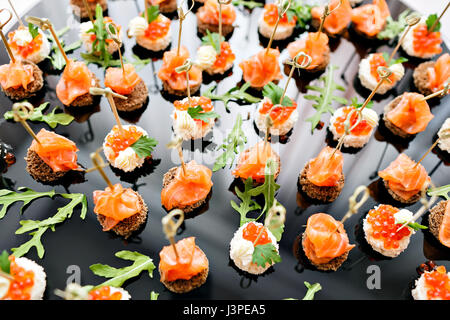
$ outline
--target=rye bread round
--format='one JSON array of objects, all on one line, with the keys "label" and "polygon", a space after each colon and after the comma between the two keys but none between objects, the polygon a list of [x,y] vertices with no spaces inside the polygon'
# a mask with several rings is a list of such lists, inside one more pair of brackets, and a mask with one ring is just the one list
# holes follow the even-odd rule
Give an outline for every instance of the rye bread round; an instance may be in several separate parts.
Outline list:
[{"label": "rye bread round", "polygon": [[413,75],[414,83],[419,92],[426,96],[431,94],[433,93],[430,87],[430,83],[427,69],[429,68],[433,68],[436,62],[434,61],[428,61],[420,64],[414,69]]},{"label": "rye bread round", "polygon": [[383,184],[385,188],[389,194],[394,200],[403,204],[411,204],[415,203],[420,200],[421,196],[422,196],[420,191],[416,194],[407,200],[404,199],[394,192],[389,186],[388,181],[387,181],[383,179]]},{"label": "rye bread round", "polygon": [[345,181],[345,177],[343,172],[337,186],[318,186],[312,183],[307,177],[307,172],[309,168],[309,161],[303,169],[300,174],[299,179],[299,183],[303,192],[309,197],[316,200],[327,203],[332,202],[339,196],[344,186]]},{"label": "rye bread round", "polygon": [[[207,258],[208,265],[206,269],[201,272],[190,279],[189,280],[181,279],[173,281],[161,280],[165,287],[172,292],[177,293],[186,293],[191,291],[201,286],[206,282],[209,272],[209,262]],[[197,246],[195,247],[199,250],[206,256],[202,250]],[[161,269],[158,267],[159,272],[161,277]]]},{"label": "rye bread round", "polygon": [[37,181],[45,183],[53,183],[61,180],[71,171],[60,171],[56,172],[47,164],[43,161],[35,151],[28,149],[27,155],[25,159],[26,161],[26,169],[31,176]]},{"label": "rye bread round", "polygon": [[2,89],[9,98],[13,100],[22,100],[27,99],[36,95],[36,93],[42,89],[44,84],[43,73],[39,67],[31,61],[27,60],[22,60],[23,65],[31,65],[33,69],[33,74],[34,80],[28,85],[26,89],[21,86],[16,89],[14,88]]},{"label": "rye bread round", "polygon": [[[121,221],[109,231],[112,231],[118,235],[123,237],[126,239],[131,236],[133,232],[137,231],[145,222],[147,218],[148,212],[148,208],[140,194],[134,191],[133,192],[138,196],[139,202],[139,212]],[[106,219],[106,217],[98,213],[97,218],[102,227],[105,227],[104,223]]]},{"label": "rye bread round", "polygon": [[[187,97],[187,88],[181,90],[173,89],[167,81],[163,80],[162,81],[163,85],[163,89],[168,93],[172,95]],[[192,86],[190,88],[190,94],[193,95],[196,93],[197,93],[201,86],[201,81],[198,85]]]},{"label": "rye bread round", "polygon": [[437,240],[439,241],[439,231],[444,218],[446,206],[447,206],[449,200],[442,200],[432,208],[430,209],[430,213],[428,217],[428,223],[430,232],[434,235]]},{"label": "rye bread round", "polygon": [[387,113],[394,109],[399,103],[401,101],[402,95],[398,96],[387,105],[385,106],[383,115],[383,119],[385,126],[391,133],[404,139],[410,139],[414,137],[415,136],[414,134],[410,134],[404,131],[400,128],[395,125],[390,121],[389,121],[387,117]]},{"label": "rye bread round", "polygon": [[[159,11],[162,13],[171,13],[177,10],[177,1],[175,0],[165,0],[160,3],[159,4]],[[150,1],[148,1],[149,3],[150,5]]]},{"label": "rye bread round", "polygon": [[[219,31],[219,25],[207,23],[203,22],[199,17],[200,12],[205,9],[202,8],[204,7],[201,7],[196,14],[197,18],[197,20],[198,32],[203,35],[206,35],[208,30],[212,33],[218,33]],[[225,38],[234,31],[234,26],[231,24],[222,24],[222,34]]]},{"label": "rye bread round", "polygon": [[[88,92],[78,97],[69,105],[66,107],[77,107],[79,108],[91,106],[96,102],[97,96],[93,96]],[[92,73],[93,78],[95,82],[94,88],[95,87],[100,87],[100,80]]]},{"label": "rye bread round", "polygon": [[[83,19],[85,18],[89,18],[89,15],[87,10],[84,4],[83,0],[70,0],[70,4],[72,8],[74,13],[78,16]],[[107,5],[107,0],[98,0],[94,2],[87,2],[89,6],[91,12],[94,17],[95,13],[97,4],[99,4],[104,12],[105,11],[106,11],[108,6]]]},{"label": "rye bread round", "polygon": [[326,271],[337,271],[342,264],[347,260],[348,256],[348,251],[343,254],[339,256],[334,258],[328,262],[323,264],[317,264],[311,261],[306,255],[306,252],[303,247],[303,242],[306,238],[306,233],[305,231],[302,235],[302,248],[305,255],[308,259],[308,262],[319,270]]},{"label": "rye bread round", "polygon": [[133,88],[133,91],[128,95],[126,95],[127,99],[123,99],[112,97],[115,103],[118,111],[127,112],[131,112],[136,110],[142,108],[148,97],[148,88],[142,80]]}]

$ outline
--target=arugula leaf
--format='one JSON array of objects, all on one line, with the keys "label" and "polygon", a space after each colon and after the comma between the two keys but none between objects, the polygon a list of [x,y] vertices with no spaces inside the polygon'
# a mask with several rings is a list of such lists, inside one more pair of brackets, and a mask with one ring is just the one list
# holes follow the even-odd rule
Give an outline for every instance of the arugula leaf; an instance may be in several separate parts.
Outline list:
[{"label": "arugula leaf", "polygon": [[381,40],[391,40],[395,38],[401,33],[402,33],[406,26],[407,26],[406,17],[409,15],[410,11],[408,9],[403,11],[403,12],[399,14],[397,21],[395,20],[390,16],[387,17],[386,24],[383,30],[378,33],[377,38]]},{"label": "arugula leaf", "polygon": [[87,64],[95,64],[99,65],[104,68],[113,67],[117,67],[121,66],[120,60],[118,59],[103,59],[103,58],[92,53],[81,53],[80,55]]},{"label": "arugula leaf", "polygon": [[[281,98],[283,94],[283,89],[278,86],[272,82],[269,82],[268,84],[263,87],[263,96],[269,98],[274,105],[279,105],[280,103]],[[291,107],[293,104],[292,100],[289,97],[285,96],[283,100],[282,105],[283,106]]]},{"label": "arugula leaf", "polygon": [[224,139],[223,144],[219,146],[217,150],[222,149],[223,153],[217,157],[213,167],[213,173],[223,168],[230,162],[230,167],[233,165],[235,157],[238,153],[243,151],[244,145],[247,141],[247,137],[242,129],[242,118],[241,114],[238,114],[234,125],[229,135]]},{"label": "arugula leaf", "polygon": [[5,273],[10,274],[10,264],[9,255],[7,251],[5,250],[4,249],[0,256],[0,270],[4,272]]},{"label": "arugula leaf", "polygon": [[33,39],[34,39],[39,35],[39,31],[38,27],[33,25],[32,23],[28,23],[28,29]]},{"label": "arugula leaf", "polygon": [[430,188],[427,190],[427,194],[430,196],[440,196],[446,199],[446,200],[450,200],[450,195],[449,197],[450,189],[450,184],[443,186],[434,188]]},{"label": "arugula leaf", "polygon": [[287,12],[288,21],[291,21],[294,16],[298,17],[297,18],[297,24],[302,28],[306,28],[309,24],[312,18],[311,11],[311,10],[313,6],[306,4],[304,4],[302,0],[294,0],[291,5]]},{"label": "arugula leaf", "polygon": [[[428,31],[430,31],[431,28],[437,19],[438,19],[438,15],[436,14],[432,14],[430,15],[429,15],[426,21],[426,23]],[[433,31],[434,32],[440,31],[441,25],[441,24],[439,21]]]},{"label": "arugula leaf", "polygon": [[116,253],[115,256],[121,259],[133,261],[133,264],[127,267],[121,268],[115,268],[108,265],[98,264],[91,265],[89,268],[96,275],[101,276],[110,279],[94,288],[105,286],[121,287],[125,281],[138,276],[142,272],[147,271],[151,279],[153,276],[153,270],[156,268],[151,258],[135,251],[134,252],[125,250]]},{"label": "arugula leaf", "polygon": [[306,286],[308,290],[306,294],[302,300],[313,300],[314,298],[315,293],[323,289],[319,283],[315,283],[311,285],[309,282],[305,281],[304,284]]},{"label": "arugula leaf", "polygon": [[[51,48],[50,54],[47,58],[51,61],[52,65],[55,70],[62,70],[66,64],[63,56],[55,42],[52,36],[47,34],[47,38],[50,43],[52,43]],[[64,40],[60,39],[71,29],[67,26],[62,29],[55,31],[55,32],[60,40],[62,46],[65,52],[69,53],[79,48],[82,44],[81,40],[76,41],[71,44],[66,46]]]},{"label": "arugula leaf", "polygon": [[[391,60],[389,64],[389,67],[396,64],[403,63],[408,61],[408,59],[403,57],[399,57],[399,58]],[[385,61],[388,61],[389,59],[389,54],[388,54],[385,52],[383,52],[382,55]]]},{"label": "arugula leaf", "polygon": [[[408,223],[408,227],[409,227],[415,230],[416,231],[423,229],[424,230],[429,228],[427,227],[415,222],[410,222],[412,223]],[[398,222],[397,224],[402,225],[406,223],[406,221],[402,222]]]},{"label": "arugula leaf", "polygon": [[[149,24],[157,19],[160,13],[158,5],[150,5],[147,10],[148,24]],[[143,12],[141,16],[145,18],[145,12],[144,14]]]},{"label": "arugula leaf", "polygon": [[254,251],[252,257],[252,262],[258,265],[258,266],[265,267],[267,263],[272,264],[276,263],[281,262],[281,258],[275,246],[271,243],[266,243],[268,244],[261,245],[257,245],[254,247]]},{"label": "arugula leaf", "polygon": [[55,232],[55,226],[71,218],[74,209],[79,205],[81,205],[81,209],[80,218],[84,220],[87,212],[87,202],[85,194],[76,193],[71,194],[57,194],[66,199],[72,200],[66,205],[58,209],[55,215],[42,221],[36,220],[22,220],[19,222],[22,227],[15,232],[17,234],[23,234],[28,232],[32,237],[31,239],[17,248],[12,249],[15,257],[20,257],[28,253],[32,246],[36,248],[39,258],[44,257],[45,250],[41,241],[42,235],[49,229]]},{"label": "arugula leaf", "polygon": [[27,188],[22,187],[17,190],[24,191],[20,193],[6,189],[0,189],[0,204],[1,208],[0,213],[0,220],[4,217],[8,209],[13,203],[22,201],[23,203],[22,208],[21,206],[20,212],[22,215],[23,208],[36,199],[44,197],[48,197],[52,198],[55,194],[54,190],[47,192],[36,192],[32,190]]},{"label": "arugula leaf", "polygon": [[196,107],[189,107],[187,111],[187,113],[192,117],[190,118],[201,120],[206,123],[209,123],[210,119],[215,119],[220,117],[220,115],[213,111],[208,112],[204,112],[204,110],[200,105]]},{"label": "arugula leaf", "polygon": [[[281,240],[285,225],[284,224],[280,225],[275,221],[273,220],[272,219],[267,227],[269,231],[273,234],[278,242]],[[274,205],[275,206],[281,206],[281,205],[275,198]]]},{"label": "arugula leaf", "polygon": [[262,3],[255,1],[237,0],[232,0],[232,4],[236,6],[240,6],[241,5],[245,7],[246,7],[251,10],[257,7],[262,7],[263,5]]},{"label": "arugula leaf", "polygon": [[212,33],[208,30],[207,29],[207,34],[201,39],[203,45],[209,45],[213,47],[216,50],[217,54],[220,54],[221,50],[221,42],[225,40],[224,36],[220,37],[221,36],[217,33]]},{"label": "arugula leaf", "polygon": [[[70,115],[63,112],[61,113],[56,113],[58,107],[56,107],[48,114],[43,114],[43,111],[48,107],[49,103],[47,102],[42,104],[38,107],[34,109],[33,113],[30,116],[28,120],[38,122],[44,122],[48,124],[51,128],[55,128],[58,124],[63,125],[69,125],[74,119],[74,117]],[[9,111],[4,114],[4,118],[7,120],[12,120],[14,117],[14,113],[11,111]]]},{"label": "arugula leaf", "polygon": [[151,291],[150,296],[150,300],[158,300],[159,295],[160,294],[153,291]]},{"label": "arugula leaf", "polygon": [[345,105],[349,104],[345,98],[333,95],[335,90],[345,91],[345,88],[337,84],[334,80],[334,72],[338,67],[333,65],[329,65],[327,69],[326,75],[320,78],[319,81],[322,81],[324,86],[323,87],[315,86],[306,86],[307,89],[319,92],[319,96],[313,95],[305,95],[304,98],[315,102],[312,107],[316,109],[316,114],[312,117],[306,119],[307,122],[311,122],[311,132],[313,133],[320,121],[323,113],[327,113],[333,114],[335,110],[331,106],[332,102],[335,101],[341,104]]},{"label": "arugula leaf", "polygon": [[251,195],[249,193],[253,186],[253,182],[252,178],[248,178],[245,183],[244,190],[242,193],[237,186],[235,189],[236,194],[242,201],[239,206],[232,200],[230,202],[233,209],[237,211],[240,215],[240,227],[249,222],[258,220],[260,218],[254,219],[246,217],[249,212],[261,209],[260,205],[255,201],[251,199]]},{"label": "arugula leaf", "polygon": [[131,63],[135,67],[136,71],[140,71],[141,70],[147,65],[150,63],[151,63],[151,58],[146,59],[142,59],[137,56],[138,55],[133,54],[132,56],[134,60],[132,61],[126,58],[125,57],[125,62],[127,63]]},{"label": "arugula leaf", "polygon": [[265,200],[265,204],[262,212],[265,213],[274,205],[275,199],[275,192],[281,187],[275,181],[275,174],[278,168],[278,164],[270,158],[266,163],[265,172],[265,179],[263,184],[254,188],[248,192],[251,196],[255,197],[261,194],[263,195]]},{"label": "arugula leaf", "polygon": [[232,88],[225,93],[221,95],[215,94],[211,92],[216,88],[217,85],[212,86],[205,91],[202,95],[214,101],[222,101],[224,104],[227,111],[229,111],[228,105],[229,101],[243,101],[249,103],[257,103],[261,101],[261,99],[253,96],[245,92],[250,87],[250,83],[246,82],[241,88],[237,87]]},{"label": "arugula leaf", "polygon": [[150,157],[152,152],[158,143],[158,141],[150,137],[142,135],[136,142],[131,145],[131,148],[135,151],[138,156],[138,157],[143,158]]},{"label": "arugula leaf", "polygon": [[[351,100],[351,106],[355,107],[356,108],[361,108],[363,104],[364,103],[359,103],[357,97],[353,97]],[[374,101],[369,101],[369,103],[367,104],[365,108],[370,109],[372,108],[374,103],[372,102]]]}]

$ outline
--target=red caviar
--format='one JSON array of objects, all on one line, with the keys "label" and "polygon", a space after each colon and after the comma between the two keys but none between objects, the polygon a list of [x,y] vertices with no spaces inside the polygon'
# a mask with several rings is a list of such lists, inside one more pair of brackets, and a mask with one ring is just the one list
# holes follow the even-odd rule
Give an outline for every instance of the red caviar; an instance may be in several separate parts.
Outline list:
[{"label": "red caviar", "polygon": [[34,39],[25,46],[21,46],[16,43],[13,39],[14,37],[15,31],[8,33],[8,43],[12,50],[18,52],[21,57],[26,59],[28,56],[38,51],[41,47],[43,43],[43,38],[42,34],[39,33]]},{"label": "red caviar", "polygon": [[8,292],[4,298],[14,300],[30,300],[31,296],[31,291],[34,285],[34,272],[30,270],[26,270],[18,265],[15,261],[15,256],[9,256],[10,264],[10,275],[15,279],[11,281]]},{"label": "red caviar", "polygon": [[[377,81],[380,81],[380,77],[377,71],[378,67],[388,67],[388,65],[383,56],[382,53],[376,53],[374,54],[373,54],[370,60],[371,70],[371,75],[376,78]],[[390,77],[389,75],[389,79],[393,82],[395,81],[395,77],[392,73]]]},{"label": "red caviar", "polygon": [[[278,18],[278,9],[276,4],[272,3],[270,4],[266,4],[264,7],[264,14],[263,18],[266,23],[271,26],[275,25]],[[297,17],[293,16],[289,22],[288,17],[289,16],[285,13],[279,22],[279,25],[288,25],[295,26]]]},{"label": "red caviar", "polygon": [[429,299],[433,299],[450,300],[450,280],[447,274],[445,266],[438,266],[434,271],[424,274],[425,282],[427,287],[430,287],[427,291],[427,296]]},{"label": "red caviar", "polygon": [[111,293],[111,288],[108,286],[104,286],[100,288],[93,290],[89,292],[89,300],[121,300],[122,296],[122,293],[118,291]]},{"label": "red caviar", "polygon": [[373,209],[368,212],[367,222],[372,225],[373,231],[372,235],[374,239],[383,240],[384,248],[388,250],[391,249],[399,249],[399,241],[406,237],[410,235],[410,230],[406,227],[399,230],[397,229],[401,228],[401,224],[396,224],[394,214],[400,211],[399,209],[389,205],[380,205],[377,209]]},{"label": "red caviar", "polygon": [[428,54],[438,54],[442,52],[442,48],[439,45],[443,42],[441,37],[440,32],[428,32],[428,28],[425,24],[421,24],[414,28],[413,35],[413,47],[415,52],[421,55]]},{"label": "red caviar", "polygon": [[230,44],[227,42],[223,41],[222,43],[221,41],[221,47],[220,54],[216,56],[216,59],[213,66],[213,69],[224,69],[227,65],[229,62],[233,62],[235,60],[235,56],[231,49]]},{"label": "red caviar", "polygon": [[[213,110],[212,100],[203,96],[199,96],[201,97],[191,97],[191,105],[189,105],[189,101],[188,99],[178,100],[174,102],[174,106],[177,110],[182,111],[186,111],[190,107],[194,108],[198,106],[200,106],[204,109],[202,113],[209,112]],[[194,121],[199,125],[206,126],[209,124],[199,119],[194,119]],[[175,115],[175,120],[176,118],[176,113]]]},{"label": "red caviar", "polygon": [[109,134],[106,140],[106,146],[110,147],[115,153],[115,157],[117,157],[120,151],[125,149],[133,144],[142,136],[142,132],[138,131],[135,126],[131,126],[126,129],[124,127],[124,135],[122,136],[117,125],[115,125],[112,130],[112,133]]},{"label": "red caviar", "polygon": [[[294,101],[292,101],[293,105],[289,107],[280,105],[273,108],[271,112],[270,111],[270,116],[273,121],[274,125],[281,124],[285,122],[296,109],[298,104]],[[259,111],[262,114],[267,114],[274,105],[273,104],[270,100],[271,99],[264,99],[262,106]]]},{"label": "red caviar", "polygon": [[171,21],[169,19],[165,18],[164,18],[160,15],[158,18],[150,23],[145,31],[145,38],[152,40],[156,40],[161,38],[167,34],[169,30]]},{"label": "red caviar", "polygon": [[[343,135],[345,131],[345,122],[347,119],[348,115],[351,111],[356,109],[353,107],[342,107],[343,115],[336,118],[336,120],[333,124],[336,130],[339,135]],[[355,136],[366,136],[371,133],[372,127],[367,121],[363,119],[359,123],[352,131],[351,129],[351,134]],[[355,111],[352,115],[350,119],[350,127],[354,126],[358,119],[358,115]]]},{"label": "red caviar", "polygon": [[264,245],[272,242],[267,233],[266,228],[262,225],[256,225],[255,223],[251,222],[243,229],[243,239],[247,240],[253,243],[257,238],[262,228],[263,230],[258,240],[254,245]]}]

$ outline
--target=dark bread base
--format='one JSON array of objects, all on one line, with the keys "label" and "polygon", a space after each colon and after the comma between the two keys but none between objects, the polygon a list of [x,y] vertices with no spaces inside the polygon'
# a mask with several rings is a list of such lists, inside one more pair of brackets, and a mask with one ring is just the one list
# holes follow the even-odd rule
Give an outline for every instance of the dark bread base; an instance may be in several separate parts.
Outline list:
[{"label": "dark bread base", "polygon": [[[67,107],[81,108],[91,106],[95,104],[100,98],[100,96],[94,96],[92,95],[88,92],[83,95],[78,97],[69,105]],[[95,81],[95,83],[94,87],[100,87],[100,80],[93,74],[92,74]]]},{"label": "dark bread base", "polygon": [[148,95],[148,89],[143,80],[141,80],[135,87],[132,92],[128,95],[126,95],[127,99],[123,99],[112,97],[115,103],[118,111],[123,112],[130,112],[135,111],[143,107],[145,102],[147,101]]},{"label": "dark bread base", "polygon": [[430,213],[428,217],[429,230],[434,237],[439,241],[439,231],[441,224],[442,224],[445,212],[446,206],[449,200],[442,200],[432,208],[430,209]]},{"label": "dark bread base", "polygon": [[[218,33],[219,31],[219,25],[202,22],[200,18],[199,20],[199,12],[203,9],[199,8],[201,9],[196,13],[197,19],[198,32],[203,35],[206,35],[208,30],[212,33]],[[233,33],[234,29],[234,25],[222,24],[222,34],[225,38],[229,35]]]},{"label": "dark bread base", "polygon": [[410,134],[404,131],[400,128],[395,125],[387,119],[387,113],[394,109],[397,106],[401,100],[402,96],[398,96],[387,105],[385,106],[383,115],[383,119],[385,126],[390,132],[396,136],[398,136],[403,139],[411,139],[416,136],[414,134]]},{"label": "dark bread base", "polygon": [[[89,14],[84,5],[84,2],[81,0],[70,0],[70,4],[73,10],[74,14],[78,16],[83,19],[88,18],[89,18]],[[93,16],[95,17],[95,15],[96,7],[97,3],[101,6],[103,11],[106,11],[108,7],[107,2],[107,0],[99,0],[95,2],[88,2],[90,10]]]},{"label": "dark bread base", "polygon": [[338,186],[329,187],[325,186],[323,187],[317,186],[308,180],[307,175],[307,171],[309,167],[309,161],[300,173],[298,182],[300,186],[302,191],[309,197],[314,200],[318,200],[325,203],[330,203],[337,199],[341,192],[344,186],[345,177],[343,173],[340,179]]},{"label": "dark bread base", "polygon": [[385,188],[388,193],[392,198],[394,200],[397,202],[404,204],[413,204],[420,200],[421,196],[421,192],[419,192],[415,195],[410,198],[411,199],[406,200],[402,198],[398,195],[391,189],[389,187],[388,182],[383,179],[382,178],[384,188]]},{"label": "dark bread base", "polygon": [[21,86],[16,89],[14,88],[2,89],[9,98],[13,100],[22,100],[30,98],[34,96],[43,88],[44,84],[43,73],[37,65],[30,61],[26,60],[22,60],[23,65],[31,65],[33,69],[33,74],[34,80],[30,83],[26,89]]},{"label": "dark bread base", "polygon": [[422,63],[414,69],[413,75],[414,83],[419,92],[426,96],[431,94],[433,93],[430,87],[429,78],[427,69],[429,68],[433,68],[436,62],[434,61],[428,61]]},{"label": "dark bread base", "polygon": [[[180,96],[184,97],[187,96],[187,88],[182,90],[177,90],[172,88],[167,81],[162,80],[163,86],[163,90],[167,92],[169,95]],[[196,93],[197,93],[201,86],[201,83],[197,85],[190,88],[190,94],[193,95]]]},{"label": "dark bread base", "polygon": [[[343,254],[342,255],[335,258],[334,258],[328,262],[323,264],[316,264],[312,262],[312,261],[308,259],[308,262],[313,266],[319,270],[324,271],[337,271],[342,264],[347,260],[348,256],[348,251]],[[306,233],[302,233],[302,244],[306,237]],[[307,259],[306,253],[303,248],[303,244],[302,246],[303,252]]]}]

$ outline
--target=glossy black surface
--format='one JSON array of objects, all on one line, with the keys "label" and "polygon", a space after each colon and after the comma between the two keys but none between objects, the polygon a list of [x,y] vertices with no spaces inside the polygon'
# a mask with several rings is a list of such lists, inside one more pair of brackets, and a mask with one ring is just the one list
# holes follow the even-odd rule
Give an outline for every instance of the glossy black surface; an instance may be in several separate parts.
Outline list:
[{"label": "glossy black surface", "polygon": [[[360,210],[360,214],[351,218],[345,225],[351,243],[356,243],[357,247],[350,252],[349,258],[340,270],[334,273],[324,273],[303,268],[293,253],[294,244],[311,214],[326,211],[339,220],[348,209],[348,198],[357,186],[373,184],[376,179],[369,178],[378,167],[385,168],[400,152],[391,144],[373,138],[364,149],[355,154],[344,153],[345,187],[337,201],[329,205],[315,205],[305,208],[300,204],[297,189],[297,177],[306,162],[317,154],[326,144],[326,127],[311,134],[310,124],[304,120],[314,114],[311,103],[305,100],[293,81],[287,93],[298,101],[299,119],[287,143],[272,143],[281,156],[282,168],[277,182],[281,185],[277,198],[287,209],[286,229],[280,244],[281,263],[275,265],[272,272],[262,277],[250,279],[243,277],[230,264],[229,243],[239,224],[239,215],[230,207],[230,200],[238,200],[229,189],[233,179],[228,168],[213,174],[213,192],[208,211],[186,222],[180,237],[195,236],[198,244],[210,259],[210,272],[207,282],[199,289],[184,295],[171,294],[159,281],[159,274],[155,270],[153,280],[145,274],[125,286],[134,299],[148,299],[151,290],[161,293],[160,299],[269,299],[302,298],[306,291],[303,282],[320,282],[323,288],[315,299],[404,299],[409,297],[408,286],[416,276],[416,266],[433,257],[424,242],[424,232],[419,232],[413,236],[408,249],[394,260],[376,260],[366,254],[357,232],[362,216],[377,203],[372,197]],[[174,107],[160,96],[161,82],[152,74],[161,67],[161,60],[156,60],[139,72],[144,79],[151,93],[149,105],[137,123],[159,141],[153,157],[160,160],[153,173],[138,180],[136,186],[149,207],[149,216],[146,226],[141,233],[127,241],[102,231],[93,211],[92,191],[105,188],[105,184],[98,173],[88,173],[86,183],[69,186],[68,192],[86,193],[90,209],[84,221],[79,218],[79,210],[75,211],[71,219],[58,226],[55,232],[47,232],[43,239],[46,252],[44,258],[39,260],[33,248],[27,256],[41,264],[45,268],[48,278],[46,298],[55,299],[54,289],[66,287],[68,265],[78,265],[82,269],[82,284],[97,284],[105,280],[92,274],[88,267],[95,263],[105,263],[114,266],[126,266],[127,262],[115,258],[114,253],[120,250],[135,250],[152,257],[157,266],[161,247],[168,244],[162,231],[161,220],[165,213],[161,207],[160,196],[163,173],[178,163],[177,155],[165,148],[172,135],[170,115]],[[74,122],[66,127],[57,127],[56,132],[70,137],[79,147],[79,162],[90,168],[89,154],[98,148],[115,121],[106,100],[102,99],[100,111],[95,113],[86,121]],[[225,92],[241,80],[243,74],[238,66],[240,61],[261,49],[257,28],[257,20],[263,9],[258,8],[251,12],[238,10],[237,27],[229,41],[237,57],[233,75],[220,81],[217,92]],[[348,89],[341,94],[349,100],[356,95],[362,100],[356,76],[360,57],[377,48],[365,47],[359,39],[349,41],[347,36],[333,44],[332,63],[340,66],[336,79]],[[55,213],[57,208],[66,203],[62,198],[37,200],[20,216],[18,204],[12,206],[4,219],[0,221],[0,248],[11,249],[28,240],[29,235],[15,235],[20,219],[43,219]],[[38,191],[46,191],[52,188],[35,182],[26,172],[24,156],[32,140],[20,125],[0,120],[0,138],[14,147],[17,163],[4,175],[16,182],[15,187],[26,186]],[[231,113],[226,113],[222,103],[216,103],[216,111],[221,115],[210,144],[204,143],[203,163],[211,167],[214,160],[212,151],[230,130],[238,113],[244,114],[244,130],[248,137],[247,147],[262,139],[256,133],[251,118],[256,106],[242,106],[231,104]],[[419,134],[404,151],[416,161],[432,143],[433,137],[449,114],[450,100],[448,96],[431,110],[435,116],[425,132]],[[50,18],[58,30],[74,20],[65,0],[45,0],[28,14]],[[137,15],[137,8],[143,8],[143,1],[109,1],[109,15],[123,26],[127,26],[129,20]],[[432,153],[422,162],[437,186],[449,183],[450,170]],[[396,90],[376,101],[374,108],[381,115],[383,106],[397,95],[405,91],[413,90],[412,70],[417,64],[407,63],[407,72]],[[185,22],[182,41],[194,57],[201,40],[197,37],[195,16],[190,14]],[[367,269],[371,264],[381,267],[381,290],[369,290],[366,285]],[[46,101],[51,101],[51,107],[60,105],[53,92],[60,75],[46,75]],[[185,159],[195,159],[200,162],[202,145],[194,145],[191,152],[189,143],[185,143]],[[390,1],[391,12],[395,17],[404,9],[398,1]],[[135,40],[125,39],[125,56],[130,59]],[[2,93],[0,99],[2,113],[11,108],[11,102]],[[78,32],[75,27],[66,38],[68,42],[77,40]],[[173,19],[172,35],[175,42],[179,22]],[[106,171],[114,183],[120,181],[108,167]],[[442,254],[436,259],[439,264],[450,265]],[[8,62],[6,52],[2,49],[0,55],[1,63]],[[91,68],[103,79],[103,71],[90,64]],[[31,124],[35,132],[46,125]],[[62,186],[56,186],[57,192],[67,192]],[[414,212],[420,206],[416,204],[408,208]],[[329,115],[324,115],[325,127],[328,123]],[[79,50],[73,55],[79,59]],[[284,50],[281,60],[287,58]],[[203,90],[213,84],[203,85]],[[133,186],[124,181],[123,186]]]}]

